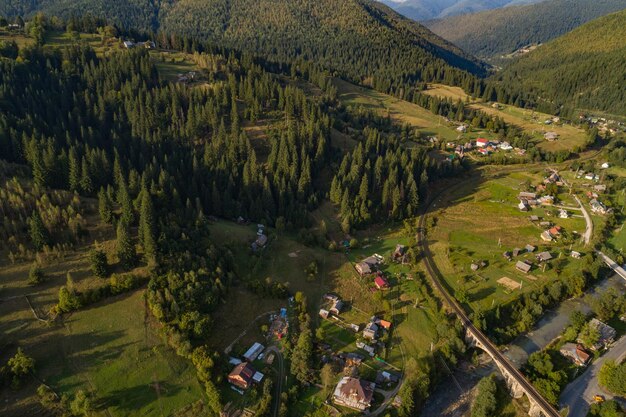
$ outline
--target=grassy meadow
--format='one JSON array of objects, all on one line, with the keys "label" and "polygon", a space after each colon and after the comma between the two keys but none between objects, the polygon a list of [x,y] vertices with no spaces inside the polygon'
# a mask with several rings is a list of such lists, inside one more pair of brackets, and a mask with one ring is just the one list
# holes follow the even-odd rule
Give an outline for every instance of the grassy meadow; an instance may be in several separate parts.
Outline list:
[{"label": "grassy meadow", "polygon": [[492,139],[497,136],[487,131],[470,129],[467,133],[461,135],[456,129],[456,125],[447,122],[444,117],[435,115],[428,110],[417,105],[374,90],[358,86],[339,79],[333,79],[334,84],[337,88],[339,100],[346,106],[360,107],[377,113],[382,116],[388,116],[393,120],[401,124],[407,124],[416,129],[422,137],[435,136],[447,141],[453,141],[461,138],[465,141],[479,137],[484,137]]},{"label": "grassy meadow", "polygon": [[[542,173],[517,173],[485,181],[477,180],[450,194],[446,201],[436,203],[436,207],[444,207],[434,212],[435,224],[429,231],[428,237],[435,261],[440,269],[452,294],[464,289],[468,296],[467,305],[473,310],[490,308],[498,304],[502,304],[537,286],[542,284],[557,276],[555,269],[538,267],[534,256],[541,251],[549,251],[554,258],[562,257],[568,259],[561,274],[577,271],[579,261],[568,257],[570,247],[584,254],[586,250],[575,232],[582,234],[585,229],[585,222],[580,212],[570,211],[571,217],[567,219],[557,218],[554,207],[535,208],[528,212],[521,212],[517,207],[517,198],[522,183],[529,181],[536,183],[543,178]],[[542,241],[540,237],[543,228],[529,220],[529,215],[535,215],[562,227],[567,237],[550,243]],[[504,258],[503,253],[518,248],[523,249],[528,243],[539,249],[534,253],[524,253],[510,261]],[[531,260],[535,265],[528,275],[516,270],[515,264],[518,260]],[[522,287],[513,290],[497,283],[503,277],[516,281]],[[564,206],[576,206],[567,194],[559,194]],[[488,265],[476,271],[471,271],[470,263],[484,261]]]}]

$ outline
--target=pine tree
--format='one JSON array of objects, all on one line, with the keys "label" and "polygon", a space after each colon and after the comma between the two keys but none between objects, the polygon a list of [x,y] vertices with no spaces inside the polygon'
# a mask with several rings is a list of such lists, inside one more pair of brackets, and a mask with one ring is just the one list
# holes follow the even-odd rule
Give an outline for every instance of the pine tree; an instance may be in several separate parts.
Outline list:
[{"label": "pine tree", "polygon": [[131,269],[135,265],[136,259],[136,251],[130,235],[129,225],[123,221],[119,221],[117,228],[117,235],[116,250],[121,265],[126,269]]},{"label": "pine tree", "polygon": [[98,194],[99,213],[102,221],[105,223],[110,224],[113,222],[113,207],[108,195],[104,189],[105,188],[101,188]]},{"label": "pine tree", "polygon": [[147,189],[144,188],[142,192],[142,197],[139,224],[139,236],[144,252],[146,259],[153,263],[156,260],[157,248],[156,244],[154,210],[150,194]]},{"label": "pine tree", "polygon": [[93,248],[89,253],[89,258],[91,269],[95,276],[102,278],[106,277],[108,274],[108,266],[106,254],[104,251],[97,248]]},{"label": "pine tree", "polygon": [[80,179],[81,169],[75,149],[72,147],[70,149],[68,162],[69,168],[69,176],[68,178],[70,191],[79,191],[80,185]]},{"label": "pine tree", "polygon": [[31,240],[34,246],[38,250],[42,250],[45,246],[50,244],[50,236],[48,231],[43,223],[41,217],[37,211],[33,211],[31,218],[29,220],[29,229]]}]

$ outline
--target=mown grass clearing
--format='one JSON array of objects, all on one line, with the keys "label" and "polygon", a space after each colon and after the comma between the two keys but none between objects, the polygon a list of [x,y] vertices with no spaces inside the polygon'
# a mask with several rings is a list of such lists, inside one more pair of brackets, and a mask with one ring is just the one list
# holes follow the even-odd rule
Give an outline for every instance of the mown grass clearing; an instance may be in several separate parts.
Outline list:
[{"label": "mown grass clearing", "polygon": [[407,124],[417,129],[422,137],[433,136],[449,141],[461,138],[465,141],[479,137],[484,137],[495,140],[496,135],[483,130],[470,130],[461,136],[456,130],[456,125],[449,123],[443,117],[436,115],[417,105],[374,90],[358,86],[339,79],[334,79],[333,82],[338,91],[338,97],[346,106],[361,107],[367,110],[373,111],[383,116],[387,116],[401,124]]},{"label": "mown grass clearing", "polygon": [[451,99],[455,101],[461,100],[465,102],[469,97],[463,89],[459,87],[450,86],[442,84],[429,84],[427,89],[421,93],[432,96],[447,98]]}]

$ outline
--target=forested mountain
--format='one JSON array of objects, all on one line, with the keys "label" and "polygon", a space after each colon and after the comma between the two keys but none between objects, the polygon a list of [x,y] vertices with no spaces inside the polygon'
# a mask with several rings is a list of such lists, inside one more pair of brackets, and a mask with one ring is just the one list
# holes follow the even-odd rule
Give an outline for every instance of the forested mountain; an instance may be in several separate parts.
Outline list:
[{"label": "forested mountain", "polygon": [[465,71],[484,75],[485,69],[482,64],[453,45],[437,36],[424,27],[399,15],[380,3],[369,0],[321,0],[313,2],[304,0],[164,0],[153,2],[138,0],[113,2],[102,0],[46,0],[38,2],[17,1],[0,9],[0,13],[10,16],[21,13],[31,14],[38,10],[65,17],[87,13],[104,17],[117,24],[145,31],[159,31],[192,37],[225,47],[252,52],[276,61],[287,62],[300,57],[331,70],[340,72],[346,78],[380,88],[417,81],[443,81],[461,86],[468,77]]},{"label": "forested mountain", "polygon": [[531,44],[544,43],[570,31],[588,21],[626,8],[626,0],[548,0],[538,4],[505,8],[425,22],[432,31],[469,52],[484,59],[495,58]]},{"label": "forested mountain", "polygon": [[493,78],[507,88],[522,90],[537,98],[539,107],[549,111],[560,111],[571,114],[578,109],[588,109],[601,110],[617,114],[626,113],[626,58],[626,9],[592,21],[557,39],[543,45],[512,63]]},{"label": "forested mountain", "polygon": [[495,9],[514,5],[534,3],[543,0],[379,0],[407,17],[419,21],[459,15],[481,11]]}]

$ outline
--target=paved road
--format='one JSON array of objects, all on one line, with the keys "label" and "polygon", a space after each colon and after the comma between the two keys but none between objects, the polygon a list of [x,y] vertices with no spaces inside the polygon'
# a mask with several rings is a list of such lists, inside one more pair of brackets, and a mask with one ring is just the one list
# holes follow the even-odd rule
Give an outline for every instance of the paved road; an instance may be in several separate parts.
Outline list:
[{"label": "paved road", "polygon": [[560,405],[569,407],[569,412],[568,417],[585,417],[589,409],[589,404],[593,402],[593,396],[597,394],[603,395],[607,399],[613,398],[613,395],[603,390],[598,383],[598,374],[601,367],[606,361],[611,359],[620,362],[626,358],[626,336],[622,336],[611,349],[586,369],[584,373],[567,386],[560,397]]},{"label": "paved road", "polygon": [[589,244],[593,234],[593,223],[589,214],[585,207],[583,205],[578,196],[574,195],[574,199],[576,200],[579,205],[585,219],[586,223],[586,228],[585,233],[583,237],[585,245]]},{"label": "paved road", "polygon": [[281,399],[282,387],[285,377],[284,361],[283,356],[280,350],[275,346],[271,346],[266,349],[265,357],[271,352],[275,353],[278,366],[278,370],[277,377],[275,383],[274,405],[273,416],[278,417],[280,408]]}]

